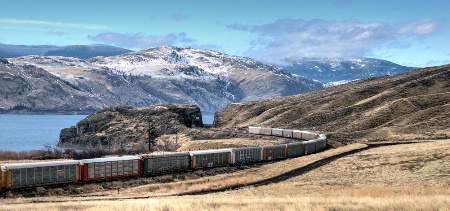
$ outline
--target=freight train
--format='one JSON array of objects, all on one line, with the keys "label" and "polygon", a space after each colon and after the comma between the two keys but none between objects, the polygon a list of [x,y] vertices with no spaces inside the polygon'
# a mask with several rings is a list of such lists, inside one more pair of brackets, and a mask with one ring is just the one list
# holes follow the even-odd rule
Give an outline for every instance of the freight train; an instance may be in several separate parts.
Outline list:
[{"label": "freight train", "polygon": [[224,149],[195,151],[187,152],[178,152],[163,154],[157,154],[137,156],[130,156],[57,161],[29,163],[9,164],[1,165],[0,178],[0,189],[4,190],[22,188],[74,183],[99,180],[150,175],[155,175],[223,166],[237,165],[296,157],[317,152],[324,150],[327,145],[327,139],[325,135],[312,132],[286,129],[258,127],[249,127],[249,133],[261,135],[268,135],[284,137],[305,140],[291,143],[266,146]]}]

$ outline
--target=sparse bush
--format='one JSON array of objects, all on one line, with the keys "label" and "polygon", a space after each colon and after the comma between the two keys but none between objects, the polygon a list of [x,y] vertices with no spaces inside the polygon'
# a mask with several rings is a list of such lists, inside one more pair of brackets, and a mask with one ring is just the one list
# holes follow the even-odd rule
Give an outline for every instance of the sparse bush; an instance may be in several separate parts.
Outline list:
[{"label": "sparse bush", "polygon": [[36,150],[20,151],[2,150],[0,150],[0,160],[28,160],[32,159],[40,154],[40,150]]},{"label": "sparse bush", "polygon": [[38,196],[42,196],[46,194],[47,192],[47,190],[43,187],[37,187],[35,191],[36,195]]}]

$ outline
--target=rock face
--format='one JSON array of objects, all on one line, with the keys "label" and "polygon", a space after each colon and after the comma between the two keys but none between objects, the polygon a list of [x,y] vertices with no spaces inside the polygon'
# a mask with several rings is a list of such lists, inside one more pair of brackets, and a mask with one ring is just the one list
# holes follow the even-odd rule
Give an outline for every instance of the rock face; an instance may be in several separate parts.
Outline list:
[{"label": "rock face", "polygon": [[239,127],[260,126],[299,129],[305,129],[323,132],[331,136],[329,140],[335,143],[344,143],[358,141],[392,141],[434,139],[446,139],[450,138],[450,80],[450,64],[444,66],[425,68],[397,75],[371,78],[357,81],[304,94],[261,101],[231,104],[216,113],[215,118],[215,127],[222,128],[232,128],[235,124]]},{"label": "rock face", "polygon": [[194,105],[170,104],[158,104],[143,108],[136,108],[129,106],[115,106],[106,108],[98,112],[94,113],[77,123],[77,125],[62,130],[60,134],[59,146],[74,147],[94,147],[116,149],[119,147],[124,147],[130,149],[144,148],[148,146],[149,137],[154,139],[164,134],[174,134],[185,131],[189,128],[201,127],[203,126],[201,113],[199,107]]}]

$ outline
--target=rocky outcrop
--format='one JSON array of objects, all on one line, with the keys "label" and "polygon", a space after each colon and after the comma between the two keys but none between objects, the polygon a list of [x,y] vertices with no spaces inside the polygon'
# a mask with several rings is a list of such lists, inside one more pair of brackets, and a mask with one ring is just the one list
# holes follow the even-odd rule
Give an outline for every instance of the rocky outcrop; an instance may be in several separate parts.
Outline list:
[{"label": "rocky outcrop", "polygon": [[123,148],[130,149],[147,148],[149,143],[153,141],[160,136],[166,134],[173,134],[180,133],[195,127],[203,127],[201,112],[198,106],[182,104],[158,104],[143,108],[136,108],[129,106],[117,106],[109,107],[88,116],[79,122],[74,126],[62,130],[60,134],[59,146],[72,147],[95,147],[112,149]]}]

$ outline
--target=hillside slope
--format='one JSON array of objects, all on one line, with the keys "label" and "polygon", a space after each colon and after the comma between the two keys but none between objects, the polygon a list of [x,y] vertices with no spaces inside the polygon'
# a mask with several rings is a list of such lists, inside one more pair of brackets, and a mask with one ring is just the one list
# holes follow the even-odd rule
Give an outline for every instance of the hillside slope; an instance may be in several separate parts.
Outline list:
[{"label": "hillside slope", "polygon": [[254,125],[300,129],[309,129],[323,132],[330,135],[330,141],[335,144],[359,141],[375,141],[392,140],[396,141],[416,139],[435,139],[448,138],[450,134],[450,76],[450,64],[444,66],[425,68],[398,75],[378,77],[361,80],[304,94],[263,101],[231,104],[216,113],[215,118],[215,126],[221,128],[227,128],[235,126],[244,127]]}]

